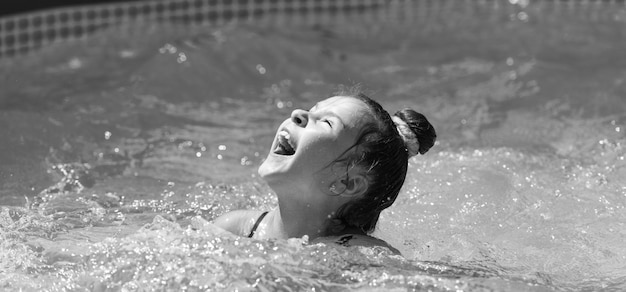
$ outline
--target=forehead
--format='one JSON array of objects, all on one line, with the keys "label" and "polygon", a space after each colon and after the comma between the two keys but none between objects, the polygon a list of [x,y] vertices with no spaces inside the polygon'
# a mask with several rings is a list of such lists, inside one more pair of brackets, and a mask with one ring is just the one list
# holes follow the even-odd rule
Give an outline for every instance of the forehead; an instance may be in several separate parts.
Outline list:
[{"label": "forehead", "polygon": [[367,105],[359,99],[348,96],[333,96],[317,103],[314,107],[314,111],[326,111],[331,112],[340,117],[345,126],[351,126],[353,127],[358,126],[369,120],[369,113]]}]

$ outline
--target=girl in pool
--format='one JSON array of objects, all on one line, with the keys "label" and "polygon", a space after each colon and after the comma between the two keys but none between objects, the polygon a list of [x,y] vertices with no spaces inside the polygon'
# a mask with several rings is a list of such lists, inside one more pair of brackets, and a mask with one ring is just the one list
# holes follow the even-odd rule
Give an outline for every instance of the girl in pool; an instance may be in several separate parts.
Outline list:
[{"label": "girl in pool", "polygon": [[423,115],[410,109],[401,110],[391,116],[375,101],[361,93],[336,95],[321,101],[308,111],[297,109],[279,127],[268,156],[260,166],[258,172],[278,196],[278,207],[268,212],[245,210],[232,211],[217,218],[214,224],[237,235],[263,239],[273,238],[282,239],[307,236],[311,242],[329,240],[345,245],[384,246],[398,252],[383,241],[367,235],[373,232],[381,211],[393,204],[404,182],[409,158],[417,154],[424,154],[434,145],[436,134],[434,128]]}]

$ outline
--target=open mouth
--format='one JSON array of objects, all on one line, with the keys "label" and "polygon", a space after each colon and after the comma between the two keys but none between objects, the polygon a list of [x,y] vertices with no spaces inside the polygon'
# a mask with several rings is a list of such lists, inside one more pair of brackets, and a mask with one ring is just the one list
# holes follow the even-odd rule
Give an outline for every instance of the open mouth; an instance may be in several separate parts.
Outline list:
[{"label": "open mouth", "polygon": [[290,139],[291,138],[289,133],[283,130],[282,130],[278,133],[278,137],[277,146],[274,152],[275,154],[282,155],[291,155],[295,154],[295,147]]}]

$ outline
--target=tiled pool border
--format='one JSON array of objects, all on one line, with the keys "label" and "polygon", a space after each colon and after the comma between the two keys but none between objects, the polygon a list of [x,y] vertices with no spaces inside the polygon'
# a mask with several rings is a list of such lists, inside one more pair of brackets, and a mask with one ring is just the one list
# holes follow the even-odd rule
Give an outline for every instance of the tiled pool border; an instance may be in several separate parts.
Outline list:
[{"label": "tiled pool border", "polygon": [[[190,25],[222,24],[229,22],[247,22],[276,21],[286,16],[301,17],[305,21],[347,13],[360,13],[366,11],[379,11],[377,22],[382,18],[389,20],[400,19],[408,22],[434,14],[439,15],[452,5],[465,5],[469,8],[476,5],[486,6],[495,9],[507,9],[514,13],[531,3],[546,4],[547,8],[557,11],[572,11],[589,13],[588,18],[603,16],[593,15],[593,7],[600,5],[613,5],[624,8],[625,0],[146,0],[144,1],[118,2],[107,4],[95,4],[44,10],[8,16],[0,18],[0,58],[15,56],[55,42],[82,38],[101,28],[131,21],[167,21]],[[423,11],[420,15],[408,14],[415,11]],[[409,9],[401,9],[405,6],[419,6]],[[467,11],[472,14],[472,8]]]}]

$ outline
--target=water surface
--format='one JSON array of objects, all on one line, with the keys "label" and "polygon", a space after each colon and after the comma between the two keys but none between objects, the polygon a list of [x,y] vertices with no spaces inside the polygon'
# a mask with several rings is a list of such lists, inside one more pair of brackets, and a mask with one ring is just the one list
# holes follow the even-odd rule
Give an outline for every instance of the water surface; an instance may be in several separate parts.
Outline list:
[{"label": "water surface", "polygon": [[[619,4],[583,4],[539,2],[526,6],[468,1],[458,5],[391,7],[389,11],[343,16],[304,23],[279,19],[274,26],[246,24],[200,27],[163,23],[132,23],[100,31],[85,40],[62,43],[25,55],[0,61],[0,266],[0,287],[11,290],[41,291],[170,290],[299,290],[566,291],[591,290],[620,291],[626,289],[626,164],[625,159],[626,103],[625,8]],[[375,235],[401,250],[403,256],[395,256],[382,248],[353,248],[306,244],[306,239],[258,241],[221,233],[209,221],[234,208],[271,209],[277,204],[270,190],[256,174],[280,122],[295,108],[308,108],[340,87],[358,84],[391,112],[409,106],[427,115],[439,133],[438,143],[428,154],[411,159],[407,181],[395,205],[384,212]]]}]

